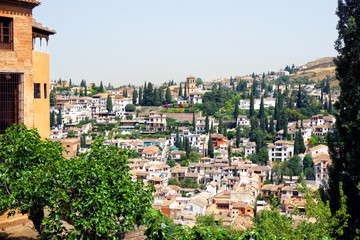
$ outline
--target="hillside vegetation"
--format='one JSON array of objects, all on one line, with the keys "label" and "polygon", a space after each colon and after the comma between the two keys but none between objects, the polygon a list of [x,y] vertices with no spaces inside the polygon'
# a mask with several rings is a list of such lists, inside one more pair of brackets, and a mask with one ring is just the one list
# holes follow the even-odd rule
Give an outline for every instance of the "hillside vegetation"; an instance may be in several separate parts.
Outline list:
[{"label": "hillside vegetation", "polygon": [[[331,78],[335,78],[335,66],[333,62],[334,57],[325,57],[327,58],[322,58],[308,63],[303,66],[307,66],[307,69],[299,71],[291,77],[290,81],[295,80],[301,78],[308,78],[310,82],[312,80],[316,82],[320,80],[326,79],[328,75]],[[332,86],[338,85],[337,81],[331,83]]]}]

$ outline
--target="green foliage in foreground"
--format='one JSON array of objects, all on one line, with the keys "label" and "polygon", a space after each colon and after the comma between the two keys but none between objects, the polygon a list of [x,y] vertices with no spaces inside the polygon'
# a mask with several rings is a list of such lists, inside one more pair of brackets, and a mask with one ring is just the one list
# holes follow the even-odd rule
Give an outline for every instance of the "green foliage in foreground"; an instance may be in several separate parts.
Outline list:
[{"label": "green foliage in foreground", "polygon": [[[144,215],[151,207],[152,197],[151,190],[144,187],[143,182],[133,182],[129,170],[127,158],[131,155],[130,151],[109,145],[103,145],[101,139],[95,141],[89,152],[82,154],[78,157],[69,160],[62,158],[62,147],[58,144],[47,141],[43,142],[35,129],[27,129],[23,124],[7,129],[5,134],[0,139],[0,211],[18,207],[24,213],[30,213],[29,219],[32,220],[41,237],[47,239],[117,239],[126,231],[133,230],[144,223]],[[49,215],[44,217],[44,209],[48,209]],[[65,228],[64,221],[74,227]]]}]

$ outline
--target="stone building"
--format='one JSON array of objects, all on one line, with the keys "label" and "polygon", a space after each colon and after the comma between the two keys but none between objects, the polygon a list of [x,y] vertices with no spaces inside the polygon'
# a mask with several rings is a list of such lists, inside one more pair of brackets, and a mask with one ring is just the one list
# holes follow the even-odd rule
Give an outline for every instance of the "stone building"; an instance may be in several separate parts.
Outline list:
[{"label": "stone building", "polygon": [[[32,10],[41,3],[37,0],[0,0],[0,135],[8,127],[15,123],[23,123],[30,128],[37,128],[42,138],[50,138],[50,132],[49,73],[49,54],[46,53],[49,36],[55,34],[55,31],[49,29],[34,20],[32,14]],[[40,51],[33,51],[36,42],[40,42]],[[41,46],[44,41],[46,46]],[[45,52],[40,52],[45,47]]]}]

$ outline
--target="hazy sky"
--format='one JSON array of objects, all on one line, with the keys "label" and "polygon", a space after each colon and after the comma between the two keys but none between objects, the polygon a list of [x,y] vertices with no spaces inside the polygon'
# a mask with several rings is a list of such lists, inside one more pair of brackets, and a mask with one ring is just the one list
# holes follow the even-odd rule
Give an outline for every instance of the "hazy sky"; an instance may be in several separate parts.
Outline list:
[{"label": "hazy sky", "polygon": [[169,80],[184,81],[189,74],[209,81],[219,78],[278,70],[292,64],[301,65],[319,58],[338,55],[334,49],[334,42],[337,36],[336,26],[337,21],[335,0],[303,0],[299,1],[283,0],[259,0],[255,1],[231,0],[107,0],[100,1],[87,0],[43,0],[41,5],[34,10],[34,18],[48,27],[57,31],[56,35],[51,37],[49,44],[50,60],[50,79],[65,79],[72,78],[73,82],[80,83],[81,79],[97,82],[111,83],[115,86],[126,84],[143,84],[145,80],[155,83],[161,83]]}]

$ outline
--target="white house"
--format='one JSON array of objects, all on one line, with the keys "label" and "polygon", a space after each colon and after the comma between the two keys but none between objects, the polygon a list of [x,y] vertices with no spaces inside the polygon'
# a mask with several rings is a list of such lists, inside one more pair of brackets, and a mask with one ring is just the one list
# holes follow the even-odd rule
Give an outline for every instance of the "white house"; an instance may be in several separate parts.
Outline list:
[{"label": "white house", "polygon": [[277,140],[274,144],[268,144],[268,146],[269,160],[274,161],[278,161],[282,162],[291,158],[294,154],[294,142],[292,141]]}]

